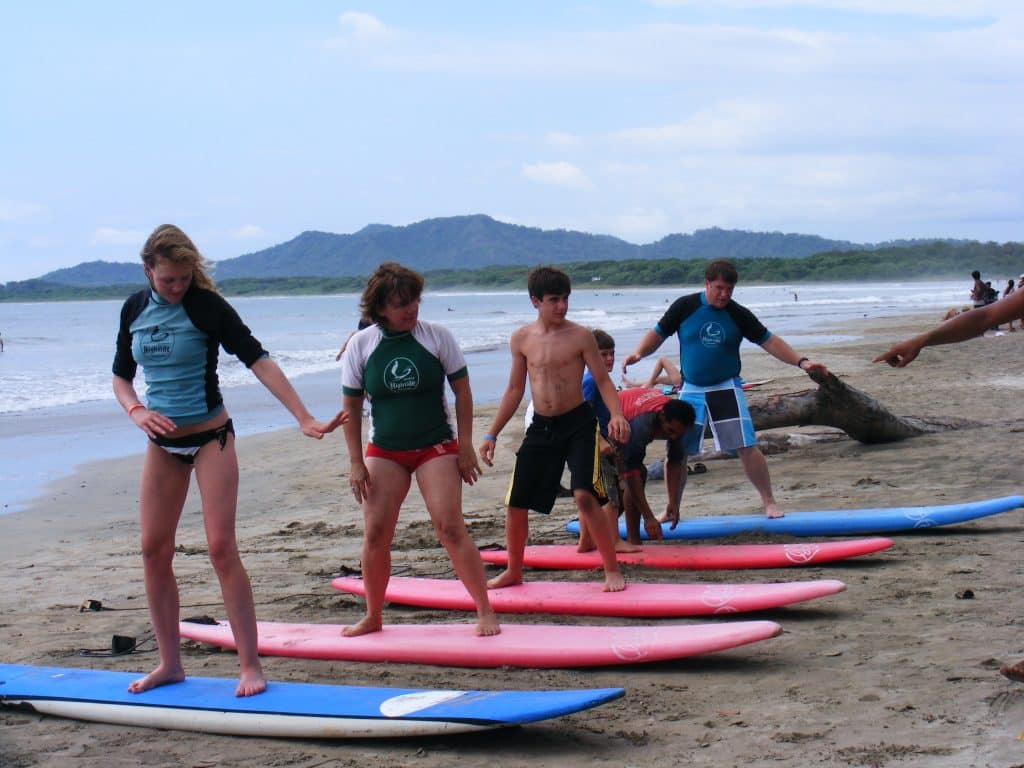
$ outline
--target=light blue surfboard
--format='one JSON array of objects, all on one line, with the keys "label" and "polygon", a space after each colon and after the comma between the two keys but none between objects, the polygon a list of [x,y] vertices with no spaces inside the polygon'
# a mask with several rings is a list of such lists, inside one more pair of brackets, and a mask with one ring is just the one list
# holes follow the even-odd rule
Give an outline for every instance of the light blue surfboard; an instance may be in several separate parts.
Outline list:
[{"label": "light blue surfboard", "polygon": [[235,697],[236,680],[194,677],[138,694],[127,693],[128,684],[142,675],[138,673],[0,664],[0,705],[27,707],[44,714],[106,723],[238,735],[304,738],[382,738],[462,733],[524,724],[581,711],[624,696],[623,688],[525,691],[467,691],[364,687],[271,681],[264,693],[249,697]]},{"label": "light blue surfboard", "polygon": [[[963,522],[1008,511],[1024,506],[1024,496],[1015,495],[967,503],[925,506],[797,512],[787,513],[783,518],[769,519],[762,515],[734,515],[712,516],[683,519],[673,531],[667,522],[662,525],[663,539],[693,539],[716,538],[751,532],[803,536],[856,535],[874,533],[907,531]],[[578,521],[572,521],[565,527],[572,533],[579,533]],[[619,535],[626,538],[625,522],[620,520]],[[647,537],[641,526],[641,537]]]}]

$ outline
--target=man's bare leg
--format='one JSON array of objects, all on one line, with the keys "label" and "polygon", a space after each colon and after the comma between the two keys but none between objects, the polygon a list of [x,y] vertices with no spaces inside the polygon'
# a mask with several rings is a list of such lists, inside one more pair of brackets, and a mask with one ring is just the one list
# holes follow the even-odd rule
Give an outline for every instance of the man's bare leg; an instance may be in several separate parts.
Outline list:
[{"label": "man's bare leg", "polygon": [[784,513],[779,508],[773,497],[770,475],[766,460],[758,447],[739,448],[737,451],[747,477],[761,496],[762,502],[766,517],[771,519],[783,517]]}]

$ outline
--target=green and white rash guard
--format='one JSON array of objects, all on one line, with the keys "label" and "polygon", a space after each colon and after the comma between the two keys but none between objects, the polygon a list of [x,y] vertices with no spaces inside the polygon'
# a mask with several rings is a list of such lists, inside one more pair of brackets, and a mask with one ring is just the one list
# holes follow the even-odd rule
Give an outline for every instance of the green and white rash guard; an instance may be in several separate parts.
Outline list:
[{"label": "green and white rash guard", "polygon": [[376,324],[358,332],[350,340],[342,358],[342,390],[344,395],[353,397],[368,396],[371,405],[370,443],[387,450],[411,450],[428,447],[457,437],[445,390],[445,381],[453,382],[468,375],[465,359],[453,335],[442,326],[420,320],[411,332],[390,334]]}]

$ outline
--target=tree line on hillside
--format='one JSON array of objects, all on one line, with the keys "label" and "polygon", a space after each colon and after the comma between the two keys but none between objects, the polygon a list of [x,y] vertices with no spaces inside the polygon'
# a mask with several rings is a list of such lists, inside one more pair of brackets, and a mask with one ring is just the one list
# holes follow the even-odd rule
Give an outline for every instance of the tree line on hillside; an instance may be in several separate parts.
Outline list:
[{"label": "tree line on hillside", "polygon": [[[941,242],[937,241],[913,246],[853,251],[830,251],[803,258],[748,258],[735,261],[744,282],[779,283],[864,281],[898,281],[968,278],[972,270],[979,269],[985,277],[997,280],[1024,273],[1024,243]],[[579,261],[560,265],[578,287],[586,284],[613,287],[702,284],[707,259],[633,259],[613,261]],[[228,296],[265,295],[302,295],[359,292],[364,287],[366,276],[334,278],[231,278],[217,281],[221,290]],[[35,280],[0,284],[0,301],[71,300],[123,298],[144,284],[94,287],[75,287]],[[444,269],[425,272],[429,289],[454,288],[500,289],[524,287],[530,266],[492,266],[479,269]]]}]

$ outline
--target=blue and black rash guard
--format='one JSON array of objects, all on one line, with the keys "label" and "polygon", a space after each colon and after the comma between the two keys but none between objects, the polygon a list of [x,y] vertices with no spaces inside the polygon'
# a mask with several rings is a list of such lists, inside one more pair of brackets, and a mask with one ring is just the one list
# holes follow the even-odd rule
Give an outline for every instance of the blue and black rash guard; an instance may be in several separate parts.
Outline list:
[{"label": "blue and black rash guard", "polygon": [[772,335],[749,310],[732,300],[724,309],[716,309],[707,303],[704,291],[681,297],[670,306],[653,330],[664,339],[676,332],[679,338],[681,368],[684,380],[700,386],[709,386],[739,376],[741,366],[739,348],[743,338],[762,346]]},{"label": "blue and black rash guard", "polygon": [[179,304],[170,304],[149,288],[128,297],[122,308],[114,362],[112,368],[113,374],[132,382],[138,366],[142,366],[147,389],[146,395],[147,407],[170,418],[180,425],[199,423],[215,415],[223,406],[217,374],[219,346],[238,357],[248,368],[268,354],[227,301],[215,292],[192,285]]}]

